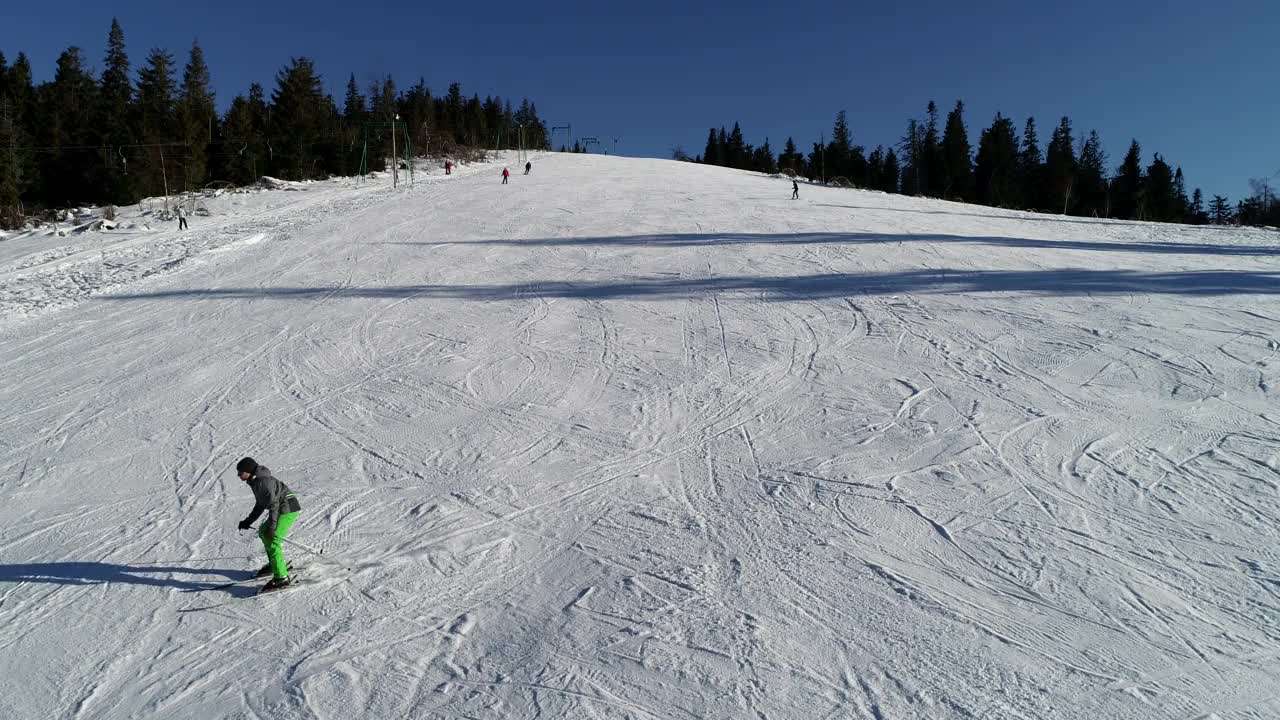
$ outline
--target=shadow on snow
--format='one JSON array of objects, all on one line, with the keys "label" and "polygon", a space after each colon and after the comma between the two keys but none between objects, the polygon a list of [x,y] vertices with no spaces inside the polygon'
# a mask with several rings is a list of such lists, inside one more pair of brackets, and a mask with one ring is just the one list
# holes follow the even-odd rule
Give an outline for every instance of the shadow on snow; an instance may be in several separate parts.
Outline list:
[{"label": "shadow on snow", "polygon": [[1143,293],[1199,296],[1280,294],[1280,272],[1209,271],[1147,272],[1128,270],[1094,270],[974,271],[942,269],[883,273],[841,273],[777,277],[745,276],[698,277],[642,277],[595,282],[547,281],[482,285],[436,285],[257,287],[172,290],[102,296],[100,300],[113,301],[169,299],[250,299],[265,298],[306,300],[314,298],[431,299],[456,299],[486,301],[515,300],[533,296],[593,300],[690,298],[712,294],[741,294],[771,301],[804,300],[866,295],[1014,292],[1048,296],[1107,295]]},{"label": "shadow on snow", "polygon": [[402,243],[395,244],[449,245],[566,246],[619,246],[660,247],[715,246],[753,244],[803,245],[812,244],[843,244],[866,245],[904,243],[974,244],[1016,248],[1169,254],[1241,256],[1280,256],[1280,246],[1218,244],[1214,243],[1141,241],[1125,242],[1039,239],[993,236],[973,236],[930,233],[909,234],[861,233],[801,233],[776,234],[728,233],[659,234],[605,237],[478,240],[474,241]]},{"label": "shadow on snow", "polygon": [[[913,208],[897,208],[821,203],[814,202],[812,206],[836,208],[873,212],[892,212],[929,215],[942,215],[980,218],[986,220],[1008,220],[1071,224],[1086,224],[1116,226],[1136,226],[1153,222],[1118,218],[1105,218],[1061,215],[1042,210],[1019,210],[1002,207],[990,207],[991,213],[969,212],[962,212],[950,210],[928,210]],[[1179,227],[1194,227],[1198,230],[1231,231],[1239,228],[1226,225],[1205,225],[1195,226],[1179,225]],[[1017,213],[1015,214],[992,214],[994,213]],[[923,196],[915,196],[919,199],[924,200]],[[1171,223],[1157,223],[1167,225],[1174,225]]]},{"label": "shadow on snow", "polygon": [[[144,585],[175,588],[189,592],[209,590],[221,583],[251,579],[255,573],[242,570],[210,569],[149,565],[127,565],[97,562],[58,562],[50,563],[16,564],[0,565],[0,582],[23,583],[41,583],[80,586],[116,584]],[[210,577],[206,580],[183,580],[171,576],[180,574]],[[234,594],[245,588],[228,587],[224,589]],[[256,588],[250,588],[248,593],[256,592]]]}]

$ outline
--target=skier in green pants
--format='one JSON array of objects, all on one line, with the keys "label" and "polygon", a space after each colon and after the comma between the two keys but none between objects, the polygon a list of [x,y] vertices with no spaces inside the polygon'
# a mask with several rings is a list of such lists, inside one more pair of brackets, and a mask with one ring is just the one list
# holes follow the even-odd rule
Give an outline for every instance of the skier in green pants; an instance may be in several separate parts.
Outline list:
[{"label": "skier in green pants", "polygon": [[250,515],[238,524],[240,530],[248,530],[263,511],[268,512],[268,517],[259,528],[259,535],[266,551],[268,562],[259,572],[259,576],[272,575],[272,579],[262,588],[262,592],[269,592],[287,587],[290,583],[289,568],[283,553],[283,541],[300,512],[300,505],[294,494],[285,483],[274,477],[266,466],[260,465],[250,457],[245,457],[237,463],[236,469],[240,479],[250,485],[255,497],[255,505]]}]

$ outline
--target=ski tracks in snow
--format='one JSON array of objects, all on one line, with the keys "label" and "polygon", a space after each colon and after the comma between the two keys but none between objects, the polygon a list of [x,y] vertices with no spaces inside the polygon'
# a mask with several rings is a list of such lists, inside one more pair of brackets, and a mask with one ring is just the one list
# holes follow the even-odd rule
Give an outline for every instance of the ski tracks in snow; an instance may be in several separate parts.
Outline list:
[{"label": "ski tracks in snow", "polygon": [[[1157,293],[1123,295],[951,290],[945,272],[1070,266],[1155,268],[1162,255],[1133,249],[1166,241],[1119,224],[1076,224],[1014,213],[977,217],[969,206],[811,187],[826,205],[773,200],[771,180],[707,167],[551,155],[506,187],[475,173],[400,194],[361,191],[310,218],[286,209],[274,220],[227,230],[265,239],[149,278],[130,299],[92,301],[14,326],[0,365],[17,383],[0,391],[8,415],[0,420],[0,491],[10,503],[0,534],[0,656],[45,658],[34,668],[0,660],[0,676],[33,689],[14,702],[30,716],[603,717],[1251,718],[1273,712],[1280,557],[1267,543],[1280,519],[1277,413],[1269,407],[1277,350],[1270,296],[1253,296],[1247,316],[1228,299]],[[239,603],[248,586],[205,589],[258,563],[257,540],[230,529],[252,500],[226,470],[243,453],[258,456],[300,493],[305,512],[294,537],[325,550],[310,588]],[[83,658],[56,665],[39,648],[68,646],[87,631],[99,642]],[[893,274],[923,271],[940,283],[892,286]],[[1248,270],[1251,257],[1204,256]],[[997,255],[973,247],[1017,240]],[[1071,249],[1036,246],[1071,237]]]}]

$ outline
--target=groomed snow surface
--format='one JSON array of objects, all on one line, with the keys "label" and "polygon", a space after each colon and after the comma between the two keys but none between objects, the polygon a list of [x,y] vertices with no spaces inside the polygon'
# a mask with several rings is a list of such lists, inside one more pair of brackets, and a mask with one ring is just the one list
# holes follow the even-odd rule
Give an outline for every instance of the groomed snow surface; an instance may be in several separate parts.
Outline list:
[{"label": "groomed snow surface", "polygon": [[[665,161],[546,153],[501,186],[499,164],[474,165],[451,177],[421,172],[413,189],[341,180],[213,199],[185,232],[168,222],[109,232],[11,235],[0,248],[0,718],[872,718],[1238,719],[1280,717],[1280,234],[1264,231],[1061,218],[803,184],[795,202],[786,179]],[[325,553],[287,552],[309,585],[256,599],[254,581],[214,590],[264,563],[256,536],[235,530],[253,502],[232,466],[245,453],[268,465],[298,493],[304,510],[291,538]]]}]

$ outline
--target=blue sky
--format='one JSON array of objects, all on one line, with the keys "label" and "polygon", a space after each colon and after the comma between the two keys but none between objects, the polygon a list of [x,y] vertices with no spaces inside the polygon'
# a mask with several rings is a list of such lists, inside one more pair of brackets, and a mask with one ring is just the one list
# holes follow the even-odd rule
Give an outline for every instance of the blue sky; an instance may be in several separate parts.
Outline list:
[{"label": "blue sky", "polygon": [[1035,115],[1043,144],[1062,115],[1069,115],[1077,132],[1098,129],[1114,168],[1134,136],[1142,143],[1145,165],[1155,151],[1184,169],[1190,187],[1238,199],[1248,191],[1247,179],[1280,172],[1280,2],[1265,0],[1206,2],[1131,0],[1052,2],[998,0],[976,3],[918,0],[908,4],[837,2],[623,2],[354,3],[320,0],[291,8],[263,2],[175,3],[67,0],[6,8],[0,28],[0,49],[10,61],[25,50],[38,80],[50,78],[58,52],[77,44],[99,71],[111,18],[119,16],[135,71],[151,46],[166,47],[182,63],[193,40],[199,40],[210,65],[221,108],[256,80],[271,90],[276,71],[294,56],[311,56],[339,99],[350,72],[362,83],[390,73],[402,88],[422,77],[437,95],[456,79],[466,92],[532,98],[549,125],[572,124],[576,135],[599,137],[621,154],[667,156],[675,145],[700,154],[709,127],[740,122],[748,141],[758,144],[768,136],[776,152],[789,135],[805,150],[831,127],[836,111],[846,109],[856,142],[870,147],[897,142],[909,117],[921,116],[930,98],[945,112],[963,98],[972,145],[998,109],[1018,124]]}]

